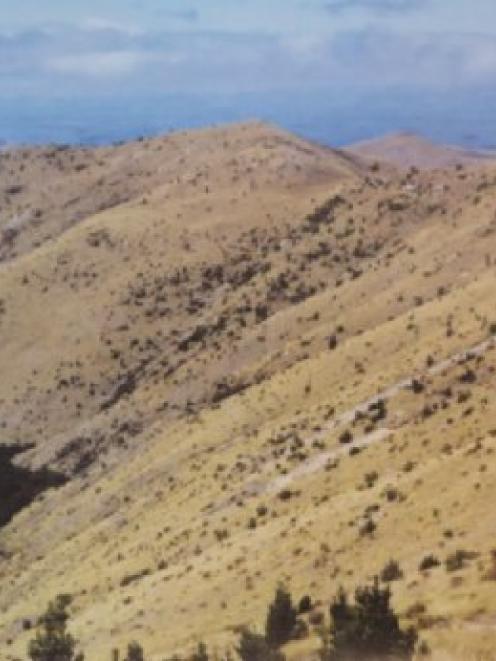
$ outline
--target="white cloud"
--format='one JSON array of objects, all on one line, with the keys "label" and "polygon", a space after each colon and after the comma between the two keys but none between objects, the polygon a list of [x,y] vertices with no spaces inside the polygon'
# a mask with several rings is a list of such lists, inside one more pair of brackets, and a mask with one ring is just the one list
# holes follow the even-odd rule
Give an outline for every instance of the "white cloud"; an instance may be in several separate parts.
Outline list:
[{"label": "white cloud", "polygon": [[140,51],[133,51],[100,52],[92,52],[74,55],[62,55],[50,58],[45,63],[45,70],[61,74],[73,74],[93,77],[120,76],[132,73],[140,66],[147,62],[151,58],[150,54]]},{"label": "white cloud", "polygon": [[38,30],[0,37],[0,82],[12,89],[19,85],[50,89],[59,82],[56,77],[64,76],[63,85],[80,89],[93,81],[118,85],[123,77],[127,77],[130,89],[159,89],[193,91],[199,89],[237,91],[285,88],[301,89],[316,86],[332,88],[340,84],[366,87],[396,84],[407,86],[438,84],[461,86],[466,83],[479,82],[492,84],[496,71],[496,41],[489,35],[448,33],[369,28],[362,30],[337,31],[327,35],[317,34],[276,36],[264,33],[242,33],[195,31],[149,31],[137,33],[126,31],[126,26],[97,17],[86,21],[86,27],[59,26],[49,31]]}]

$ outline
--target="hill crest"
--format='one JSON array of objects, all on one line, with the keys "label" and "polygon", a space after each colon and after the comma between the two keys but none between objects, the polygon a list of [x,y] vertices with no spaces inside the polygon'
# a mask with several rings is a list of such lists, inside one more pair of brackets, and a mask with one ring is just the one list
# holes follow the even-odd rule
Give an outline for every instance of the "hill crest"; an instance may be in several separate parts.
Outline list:
[{"label": "hill crest", "polygon": [[419,135],[409,132],[400,132],[360,142],[347,147],[346,151],[356,156],[364,158],[370,161],[375,160],[387,163],[394,166],[405,168],[413,166],[425,169],[434,169],[454,167],[458,165],[481,165],[496,162],[496,157],[495,153],[466,149],[449,145],[437,144]]}]

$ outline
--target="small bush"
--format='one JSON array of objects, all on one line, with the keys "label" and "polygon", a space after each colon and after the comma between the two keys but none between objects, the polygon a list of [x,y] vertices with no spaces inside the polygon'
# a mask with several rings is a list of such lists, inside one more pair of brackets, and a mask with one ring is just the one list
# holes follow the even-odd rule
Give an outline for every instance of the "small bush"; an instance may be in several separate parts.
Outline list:
[{"label": "small bush", "polygon": [[462,550],[458,549],[447,557],[445,564],[447,572],[451,572],[458,571],[462,569],[466,566],[467,561],[472,559],[477,555],[472,552]]},{"label": "small bush", "polygon": [[376,523],[371,519],[369,518],[360,526],[359,531],[360,536],[364,537],[373,535],[377,528],[377,527]]},{"label": "small bush", "polygon": [[241,633],[241,637],[236,651],[242,661],[285,661],[284,655],[280,652],[271,648],[268,644],[264,636],[253,632],[248,629],[244,629]]},{"label": "small bush", "polygon": [[433,554],[429,554],[424,557],[420,563],[419,567],[419,571],[425,571],[439,566],[440,562],[437,557],[436,558]]},{"label": "small bush", "polygon": [[125,661],[144,661],[144,653],[143,649],[139,643],[135,642],[131,642],[128,646],[127,653]]},{"label": "small bush", "polygon": [[287,643],[290,639],[296,623],[297,615],[296,609],[293,606],[290,594],[281,586],[277,589],[275,598],[273,602],[269,607],[266,623],[266,641],[271,648],[277,648]]},{"label": "small bush", "polygon": [[380,578],[384,582],[391,582],[397,580],[403,579],[403,573],[397,561],[391,560],[383,567]]},{"label": "small bush", "polygon": [[353,437],[352,433],[348,430],[344,430],[340,435],[339,438],[339,442],[342,444],[348,444],[352,442],[353,441]]},{"label": "small bush", "polygon": [[377,471],[373,471],[366,473],[364,477],[365,486],[368,488],[373,488],[373,487],[379,478],[379,475]]},{"label": "small bush", "polygon": [[310,596],[309,595],[305,595],[300,599],[298,607],[298,612],[301,614],[310,612],[312,609],[312,601]]}]

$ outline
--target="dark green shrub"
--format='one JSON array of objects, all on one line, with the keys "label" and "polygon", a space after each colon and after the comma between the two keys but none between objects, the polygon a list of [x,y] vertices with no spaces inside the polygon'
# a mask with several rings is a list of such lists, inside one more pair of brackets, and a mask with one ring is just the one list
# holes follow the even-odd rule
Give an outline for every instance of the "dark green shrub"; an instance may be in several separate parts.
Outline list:
[{"label": "dark green shrub", "polygon": [[124,661],[144,661],[144,652],[142,647],[138,642],[132,641],[128,646],[127,653],[126,657]]},{"label": "dark green shrub", "polygon": [[417,638],[415,629],[402,630],[399,625],[399,621],[390,604],[391,593],[389,588],[381,589],[377,578],[372,585],[356,588],[354,604],[349,603],[346,593],[341,589],[330,607],[331,623],[331,642],[323,654],[324,661],[346,661],[387,659],[404,660],[412,659]]},{"label": "dark green shrub", "polygon": [[285,661],[285,657],[281,652],[270,647],[267,642],[264,636],[253,632],[248,629],[244,629],[241,634],[239,645],[236,649],[241,661]]},{"label": "dark green shrub", "polygon": [[312,609],[312,601],[310,596],[309,595],[305,595],[300,599],[298,607],[298,612],[301,614],[310,612]]},{"label": "dark green shrub", "polygon": [[276,592],[275,598],[273,602],[269,607],[266,623],[266,640],[269,646],[273,648],[277,648],[289,641],[296,623],[297,615],[296,609],[293,606],[290,594],[280,585]]},{"label": "dark green shrub", "polygon": [[403,578],[403,573],[400,567],[398,562],[394,560],[390,560],[384,567],[381,572],[381,580],[384,582],[391,582]]},{"label": "dark green shrub", "polygon": [[445,561],[446,571],[451,572],[458,571],[465,568],[467,561],[471,560],[478,555],[472,552],[467,551],[458,549],[453,553],[448,556]]},{"label": "dark green shrub", "polygon": [[339,442],[342,444],[348,444],[352,442],[353,440],[353,436],[350,430],[345,430],[340,434],[339,438]]},{"label": "dark green shrub", "polygon": [[328,338],[328,346],[330,350],[333,350],[337,348],[338,342],[337,336],[334,334]]},{"label": "dark green shrub", "polygon": [[30,641],[28,651],[29,656],[32,661],[73,661],[73,659],[82,660],[82,655],[75,656],[76,641],[71,634],[67,632],[67,623],[69,616],[67,609],[72,599],[66,595],[59,595],[55,600],[50,603],[45,614],[41,616],[38,624],[39,628],[34,639]]},{"label": "dark green shrub", "polygon": [[427,554],[422,560],[419,565],[419,571],[426,571],[434,568],[439,566],[440,562],[437,557],[432,554]]}]

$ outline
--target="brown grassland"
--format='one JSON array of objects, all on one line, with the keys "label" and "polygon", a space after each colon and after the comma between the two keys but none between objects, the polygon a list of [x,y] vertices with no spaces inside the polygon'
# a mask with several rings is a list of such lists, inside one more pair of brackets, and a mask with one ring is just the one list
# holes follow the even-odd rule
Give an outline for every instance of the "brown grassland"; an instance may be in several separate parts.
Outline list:
[{"label": "brown grassland", "polygon": [[[489,159],[437,148],[407,135],[340,152],[315,145],[268,125],[255,122],[99,148],[22,148],[0,153],[0,444],[25,447],[11,462],[22,476],[27,502],[0,530],[0,660],[25,658],[28,628],[58,592],[73,595],[71,629],[92,661],[107,661],[111,649],[139,639],[152,661],[193,649],[201,639],[220,651],[232,645],[242,624],[260,627],[276,585],[282,580],[296,598],[309,593],[327,618],[327,603],[341,584],[348,590],[380,573],[391,558],[399,563],[403,577],[392,583],[393,602],[404,623],[416,625],[436,660],[496,659],[496,342],[496,165]],[[286,646],[289,661],[314,659],[320,641],[311,625],[309,637]],[[38,482],[44,468],[64,478],[65,485],[41,490]]]}]

